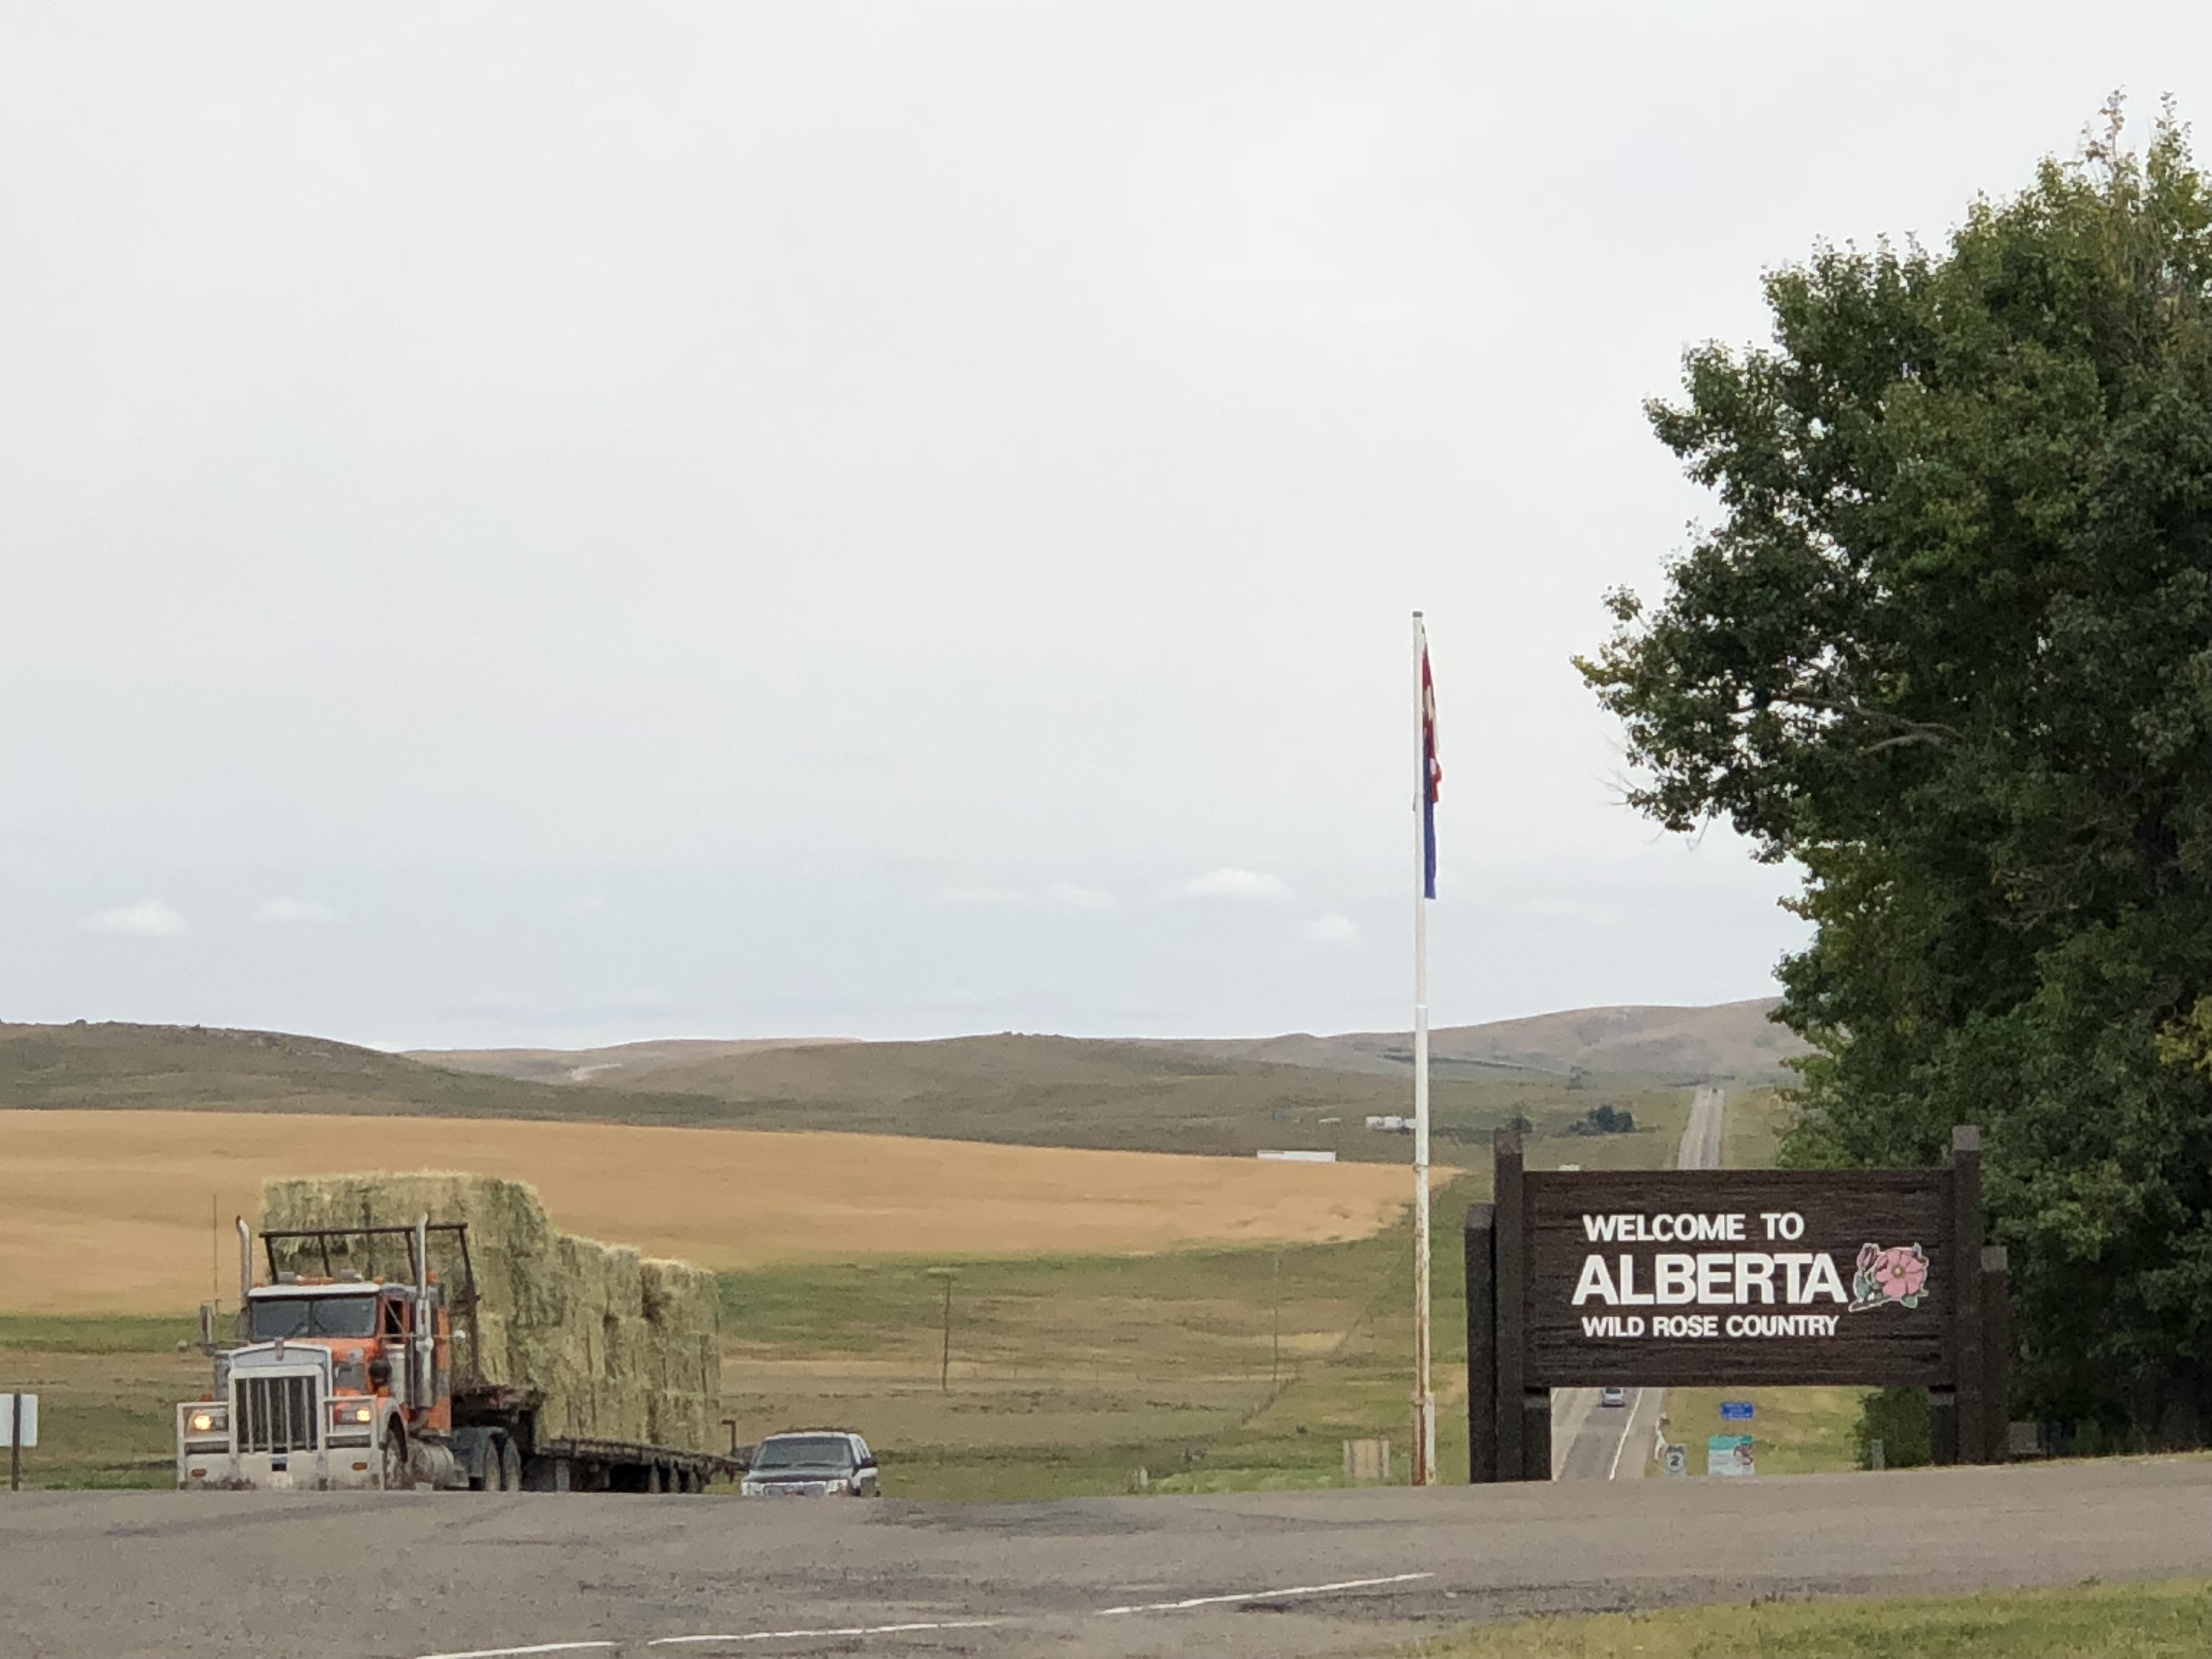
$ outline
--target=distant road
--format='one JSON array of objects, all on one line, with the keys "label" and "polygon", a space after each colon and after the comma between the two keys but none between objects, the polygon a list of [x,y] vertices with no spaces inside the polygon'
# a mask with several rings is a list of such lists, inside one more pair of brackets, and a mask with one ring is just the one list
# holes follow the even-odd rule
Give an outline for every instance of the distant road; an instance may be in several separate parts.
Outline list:
[{"label": "distant road", "polygon": [[25,1492],[0,1503],[0,1654],[52,1659],[381,1659],[538,1652],[637,1659],[1285,1659],[1389,1653],[1457,1624],[1515,1614],[1820,1595],[1917,1594],[2212,1572],[2212,1462],[2200,1457],[1827,1476],[1110,1498],[1008,1504],[441,1493],[369,1494]]},{"label": "distant road", "polygon": [[[1564,1480],[1641,1479],[1664,1400],[1662,1390],[1632,1389],[1625,1407],[1600,1407],[1598,1389],[1580,1389],[1553,1391],[1553,1479]],[[1687,1124],[1679,1148],[1677,1167],[1684,1170],[1719,1169],[1726,1095],[1720,1086],[1705,1085],[1696,1088]]]},{"label": "distant road", "polygon": [[1685,1170],[1717,1170],[1722,1166],[1722,1145],[1726,1091],[1719,1086],[1707,1085],[1696,1089],[1689,1121],[1681,1141],[1677,1167]]}]

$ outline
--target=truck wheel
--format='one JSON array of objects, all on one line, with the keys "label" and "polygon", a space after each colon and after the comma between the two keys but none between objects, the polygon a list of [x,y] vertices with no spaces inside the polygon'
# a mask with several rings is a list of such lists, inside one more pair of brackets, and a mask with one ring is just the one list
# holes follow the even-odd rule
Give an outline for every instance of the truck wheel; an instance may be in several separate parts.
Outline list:
[{"label": "truck wheel", "polygon": [[413,1485],[409,1449],[404,1431],[395,1425],[387,1431],[382,1450],[383,1486],[386,1490],[406,1490]]},{"label": "truck wheel", "polygon": [[522,1459],[519,1448],[512,1439],[502,1437],[499,1442],[498,1449],[500,1491],[520,1492],[523,1483]]}]

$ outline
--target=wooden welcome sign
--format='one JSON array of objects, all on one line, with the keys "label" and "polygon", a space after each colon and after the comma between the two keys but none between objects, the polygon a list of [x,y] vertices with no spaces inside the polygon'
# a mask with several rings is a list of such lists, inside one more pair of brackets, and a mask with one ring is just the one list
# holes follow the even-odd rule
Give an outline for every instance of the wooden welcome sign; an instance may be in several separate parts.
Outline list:
[{"label": "wooden welcome sign", "polygon": [[1493,1203],[1471,1207],[1465,1228],[1471,1474],[1475,1482],[1551,1478],[1551,1389],[1600,1386],[1909,1385],[1929,1389],[1936,1461],[2002,1462],[2007,1441],[2005,1252],[1982,1247],[1978,1130],[1954,1129],[1951,1166],[1934,1170],[1527,1172],[1517,1133],[1497,1132]]}]

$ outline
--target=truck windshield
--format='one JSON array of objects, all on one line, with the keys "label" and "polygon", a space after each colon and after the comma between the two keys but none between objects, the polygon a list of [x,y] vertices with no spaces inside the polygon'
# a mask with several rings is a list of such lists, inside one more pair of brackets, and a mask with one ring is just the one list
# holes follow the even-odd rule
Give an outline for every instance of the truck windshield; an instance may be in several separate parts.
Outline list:
[{"label": "truck windshield", "polygon": [[762,1442],[750,1465],[756,1470],[799,1468],[824,1468],[848,1470],[854,1466],[851,1443],[841,1436],[796,1436],[786,1437],[773,1437]]},{"label": "truck windshield", "polygon": [[251,1303],[250,1336],[256,1341],[313,1337],[369,1337],[375,1334],[375,1299],[373,1296],[357,1295],[257,1298]]}]

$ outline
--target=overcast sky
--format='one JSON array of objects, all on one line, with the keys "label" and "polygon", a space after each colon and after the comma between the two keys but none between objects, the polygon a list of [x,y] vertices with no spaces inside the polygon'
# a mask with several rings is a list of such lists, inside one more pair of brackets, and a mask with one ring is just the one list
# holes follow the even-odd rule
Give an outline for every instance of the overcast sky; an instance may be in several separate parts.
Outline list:
[{"label": "overcast sky", "polygon": [[294,1028],[387,1045],[584,1042],[669,1034],[1247,1033],[1404,1025],[1411,904],[1409,611],[1431,617],[1447,771],[1432,938],[1435,1017],[1451,1024],[1587,1004],[1753,997],[1803,931],[1776,902],[1795,883],[1718,830],[1686,845],[1621,807],[1620,740],[1566,661],[1602,638],[1607,587],[1652,587],[1706,504],[1645,429],[1639,400],[1673,389],[1686,343],[1763,336],[1758,275],[1825,238],[1942,237],[1976,192],[2017,189],[2044,153],[2069,154],[2108,90],[2212,111],[2212,15],[2197,7],[1905,5],[924,4],[5,7],[0,105],[0,1019],[122,1018]]}]

